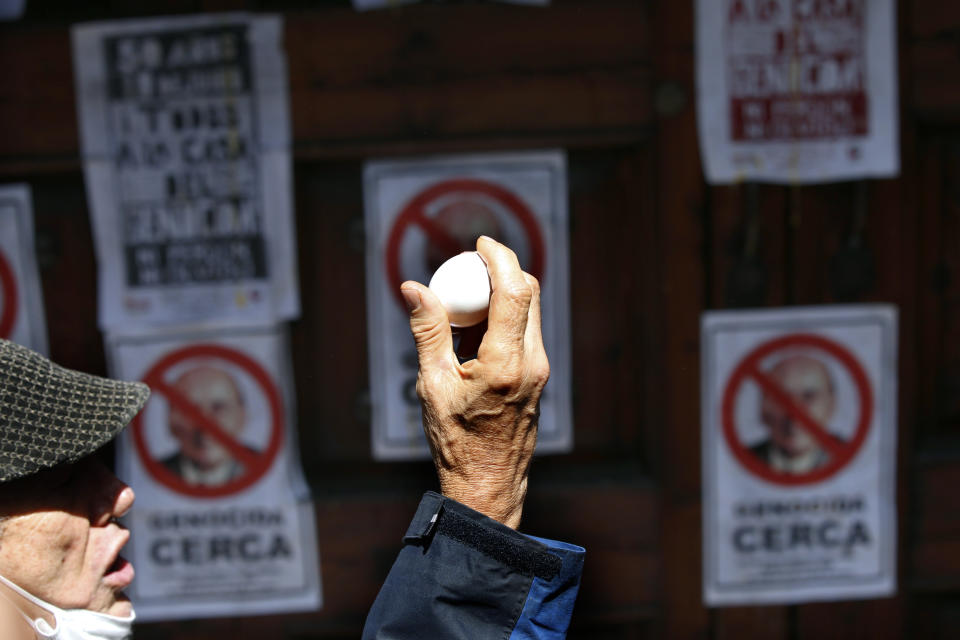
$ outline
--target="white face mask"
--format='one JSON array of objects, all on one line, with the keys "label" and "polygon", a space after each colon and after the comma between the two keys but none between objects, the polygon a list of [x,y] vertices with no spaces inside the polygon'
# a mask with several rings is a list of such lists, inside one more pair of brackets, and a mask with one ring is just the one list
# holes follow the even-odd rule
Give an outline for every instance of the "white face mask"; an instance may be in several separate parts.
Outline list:
[{"label": "white face mask", "polygon": [[127,640],[132,637],[132,626],[135,616],[131,611],[131,616],[123,618],[84,609],[61,609],[30,594],[1,575],[0,581],[14,591],[29,601],[50,613],[55,620],[55,626],[51,626],[44,618],[33,619],[21,611],[20,612],[40,638],[54,640]]}]

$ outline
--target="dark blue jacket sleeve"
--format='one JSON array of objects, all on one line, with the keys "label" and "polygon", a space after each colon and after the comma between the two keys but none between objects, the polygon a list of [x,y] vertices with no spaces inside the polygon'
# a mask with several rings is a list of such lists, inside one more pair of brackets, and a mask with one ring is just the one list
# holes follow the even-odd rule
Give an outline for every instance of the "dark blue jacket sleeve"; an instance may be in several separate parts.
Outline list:
[{"label": "dark blue jacket sleeve", "polygon": [[566,635],[582,572],[584,550],[574,545],[525,536],[459,503],[429,491],[423,498],[403,541],[404,545],[368,615],[362,636],[363,640],[447,640],[560,640]]}]

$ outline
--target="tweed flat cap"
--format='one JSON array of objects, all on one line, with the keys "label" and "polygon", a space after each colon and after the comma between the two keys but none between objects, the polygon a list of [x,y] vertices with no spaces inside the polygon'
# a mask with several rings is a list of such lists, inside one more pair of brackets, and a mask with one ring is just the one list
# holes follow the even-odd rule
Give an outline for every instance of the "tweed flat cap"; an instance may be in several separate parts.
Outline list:
[{"label": "tweed flat cap", "polygon": [[114,438],[129,422],[145,404],[150,392],[146,384],[107,379],[64,368],[25,347],[0,339],[0,482],[6,482],[62,463],[75,461],[93,452]]}]

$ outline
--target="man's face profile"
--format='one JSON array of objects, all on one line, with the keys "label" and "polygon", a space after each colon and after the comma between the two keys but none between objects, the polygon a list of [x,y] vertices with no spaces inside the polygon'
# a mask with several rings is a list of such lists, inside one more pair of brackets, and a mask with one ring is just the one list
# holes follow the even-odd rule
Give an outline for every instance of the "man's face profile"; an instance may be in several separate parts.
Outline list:
[{"label": "man's face profile", "polygon": [[[202,366],[190,370],[181,375],[173,385],[191,404],[216,423],[226,433],[235,439],[242,430],[246,419],[242,394],[232,376],[225,371],[209,366]],[[179,443],[182,454],[193,462],[199,469],[210,470],[233,459],[227,449],[205,430],[176,408],[172,406],[169,419],[171,433]]]},{"label": "man's face profile", "polygon": [[[793,399],[794,403],[825,430],[835,408],[835,397],[833,384],[826,366],[810,356],[790,356],[780,362],[767,374],[777,385]],[[772,443],[786,457],[799,457],[820,448],[816,440],[800,422],[768,395],[764,394],[761,407],[761,420],[769,430]]]}]

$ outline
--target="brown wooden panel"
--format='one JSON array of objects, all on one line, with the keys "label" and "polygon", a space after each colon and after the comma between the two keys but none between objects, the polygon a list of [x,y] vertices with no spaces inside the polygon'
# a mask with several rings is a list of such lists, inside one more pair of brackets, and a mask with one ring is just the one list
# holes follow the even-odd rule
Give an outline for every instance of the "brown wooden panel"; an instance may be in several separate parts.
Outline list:
[{"label": "brown wooden panel", "polygon": [[914,0],[906,3],[909,7],[910,33],[912,37],[927,38],[933,37],[954,31],[960,30],[960,5],[954,2],[945,2],[941,0]]},{"label": "brown wooden panel", "polygon": [[[788,251],[789,263],[788,267],[789,281],[786,288],[789,293],[789,302],[797,304],[819,304],[838,301],[851,301],[856,299],[848,295],[839,297],[834,293],[843,286],[844,278],[851,279],[854,275],[849,268],[837,267],[838,254],[850,248],[844,244],[849,230],[854,224],[856,184],[848,182],[807,187],[786,187],[786,216],[790,238]],[[863,248],[867,243],[861,228],[856,241]],[[857,254],[851,254],[850,262],[855,264]]]},{"label": "brown wooden panel", "polygon": [[911,521],[910,529],[921,541],[949,538],[960,539],[960,503],[957,499],[957,491],[960,486],[960,460],[931,462],[917,468],[914,490],[914,511],[916,515]]},{"label": "brown wooden panel", "polygon": [[337,144],[344,140],[371,138],[422,138],[434,135],[528,135],[542,130],[633,127],[650,121],[645,8],[612,3],[597,3],[587,12],[576,6],[557,6],[548,11],[527,11],[496,5],[458,7],[458,20],[450,21],[450,7],[418,6],[395,12],[377,12],[360,15],[348,10],[289,16],[286,38],[295,129],[299,146]]},{"label": "brown wooden panel", "polygon": [[69,32],[63,27],[22,28],[6,25],[0,31],[0,66],[6,70],[6,78],[0,85],[0,121],[3,125],[0,141],[0,165],[10,165],[8,171],[19,171],[24,166],[33,170],[77,168],[78,131],[75,106]]},{"label": "brown wooden panel", "polygon": [[904,209],[901,191],[897,180],[844,182],[810,187],[787,188],[789,226],[790,230],[789,267],[790,280],[787,284],[791,302],[802,304],[867,301],[902,303],[913,298],[915,270],[912,266],[917,216],[911,208]]},{"label": "brown wooden panel", "polygon": [[583,3],[558,4],[545,11],[482,3],[456,7],[423,4],[392,11],[357,12],[347,8],[287,13],[286,47],[291,63],[291,86],[307,86],[319,78],[330,88],[361,85],[416,86],[453,83],[462,78],[508,73],[534,75],[545,72],[646,64],[649,59],[647,9],[640,4],[601,0],[589,3],[588,11]]},{"label": "brown wooden panel", "polygon": [[[657,213],[656,158],[654,145],[647,143],[624,158],[617,167],[617,181],[624,186],[625,216],[629,219],[636,218],[636,222],[629,225],[630,232],[637,234],[630,239],[632,245],[625,250],[624,256],[630,256],[628,271],[631,283],[623,290],[629,297],[632,309],[638,314],[626,330],[635,333],[638,347],[632,373],[640,381],[635,386],[635,396],[643,399],[642,411],[638,412],[635,403],[624,407],[624,422],[630,429],[622,434],[632,442],[635,438],[643,443],[641,461],[645,473],[649,474],[657,468],[658,453],[661,449],[662,430],[651,426],[665,424],[662,398],[663,346],[661,337],[664,333],[663,316],[653,311],[661,306],[662,262],[661,254],[654,245],[660,229]],[[620,222],[615,219],[610,226],[613,236],[622,228]]]},{"label": "brown wooden panel", "polygon": [[910,607],[910,625],[903,637],[923,638],[927,640],[951,640],[955,638],[960,627],[960,601],[955,594],[936,595],[932,594],[924,594],[913,597]]},{"label": "brown wooden panel", "polygon": [[240,10],[253,8],[248,0],[90,0],[80,3],[70,0],[35,0],[25,3],[23,21],[34,24],[63,24],[85,20],[104,20],[122,16],[145,16],[182,14],[198,11],[208,4],[232,4],[234,9]]},{"label": "brown wooden panel", "polygon": [[955,123],[960,120],[960,84],[954,80],[960,75],[960,58],[957,54],[957,46],[952,40],[946,39],[913,42],[909,51],[910,72],[912,77],[909,84],[905,85],[910,91],[907,97],[912,115],[928,121],[947,122]]},{"label": "brown wooden panel", "polygon": [[904,106],[909,118],[917,116],[926,120],[953,122],[960,120],[960,92],[954,80],[960,72],[960,59],[957,55],[956,34],[960,27],[960,6],[954,2],[942,2],[938,0],[912,0],[898,3],[900,19],[908,23],[900,29],[901,35],[900,55],[901,73],[901,86],[909,89]]},{"label": "brown wooden panel", "polygon": [[[667,394],[668,420],[672,427],[664,437],[665,457],[662,461],[665,487],[687,497],[698,497],[700,489],[699,464],[699,448],[691,445],[699,440],[698,372],[699,368],[699,315],[705,301],[702,253],[704,203],[700,162],[695,162],[697,145],[693,108],[691,104],[679,114],[660,120],[656,140],[658,158],[657,167],[659,239],[651,249],[659,251],[661,262],[664,326],[666,330],[664,354],[669,367],[665,372],[663,384]],[[693,63],[691,52],[664,51],[658,58],[663,66],[661,75],[678,85],[689,97],[693,90],[691,84]]]},{"label": "brown wooden panel", "polygon": [[102,375],[106,374],[106,360],[102,341],[97,326],[97,291],[96,266],[83,182],[80,175],[71,173],[47,175],[24,179],[31,187],[33,201],[37,254],[44,295],[45,314],[52,357],[64,366],[81,369]]},{"label": "brown wooden panel", "polygon": [[693,2],[663,2],[654,4],[652,22],[659,27],[654,33],[656,86],[670,87],[673,94],[684,98],[678,107],[658,116],[656,136],[657,153],[656,174],[659,231],[655,245],[661,259],[661,325],[663,329],[662,361],[664,366],[662,384],[663,419],[657,473],[663,491],[661,525],[664,607],[657,634],[665,638],[705,638],[709,629],[709,613],[702,603],[700,539],[699,404],[699,317],[707,296],[703,259],[705,209],[703,182],[698,150],[694,101],[692,40],[693,30]]},{"label": "brown wooden panel", "polygon": [[795,627],[796,637],[805,638],[848,640],[872,640],[893,639],[905,637],[922,637],[911,634],[904,635],[903,599],[884,598],[860,601],[835,602],[800,605]]},{"label": "brown wooden panel", "polygon": [[960,148],[955,135],[941,136],[922,141],[924,152],[920,165],[922,171],[917,213],[920,227],[919,246],[924,247],[920,254],[917,294],[923,321],[922,331],[919,335],[920,433],[930,446],[942,447],[944,438],[956,438],[960,433],[960,334],[957,328],[960,312],[960,192],[956,184],[960,174]]},{"label": "brown wooden panel", "polygon": [[[647,456],[643,448],[645,410],[651,400],[642,393],[648,380],[658,373],[649,371],[653,361],[647,356],[650,316],[646,303],[655,284],[644,270],[651,262],[645,250],[651,239],[648,230],[655,212],[639,209],[634,191],[642,189],[642,184],[625,179],[625,174],[639,163],[649,162],[650,149],[622,148],[571,153],[569,157],[570,252],[569,256],[573,368],[572,373],[576,455],[602,452],[617,457],[634,457],[642,464]],[[649,173],[636,179],[650,180]]]},{"label": "brown wooden panel", "polygon": [[583,618],[585,624],[595,619],[637,619],[650,616],[654,609],[649,605],[656,600],[650,596],[656,596],[656,585],[659,579],[659,560],[655,551],[612,550],[600,548],[591,552],[589,564],[585,566],[581,585],[582,593],[577,600],[578,618]]},{"label": "brown wooden panel", "polygon": [[747,637],[759,639],[768,638],[784,638],[789,636],[791,626],[786,607],[774,606],[770,607],[745,607],[721,608],[715,611],[713,620],[717,640],[733,640]]},{"label": "brown wooden panel", "polygon": [[665,508],[661,521],[663,580],[665,587],[663,616],[658,622],[669,632],[666,636],[661,629],[660,637],[683,638],[705,638],[710,628],[710,614],[702,601],[701,510],[700,503],[689,499],[683,502],[671,497],[672,504]]},{"label": "brown wooden panel", "polygon": [[948,144],[941,148],[944,155],[942,182],[941,209],[930,213],[935,219],[938,241],[935,251],[938,259],[934,284],[936,296],[939,301],[939,317],[940,329],[937,365],[938,379],[936,383],[937,429],[938,434],[960,435],[960,139],[953,137]]},{"label": "brown wooden panel", "polygon": [[711,310],[732,307],[754,307],[783,304],[787,293],[785,251],[787,244],[785,222],[787,218],[784,188],[753,183],[735,185],[713,186],[710,190],[709,218],[710,250],[707,274],[710,285],[710,298],[707,305]]},{"label": "brown wooden panel", "polygon": [[957,591],[960,587],[960,538],[948,538],[923,541],[916,541],[911,549],[909,559],[911,575],[907,585],[911,588],[919,590],[940,591]]},{"label": "brown wooden panel", "polygon": [[[424,87],[413,90],[368,87],[303,91],[297,86],[291,88],[296,154],[301,157],[330,155],[332,149],[340,153],[374,139],[414,140],[422,137],[445,136],[473,137],[487,135],[513,138],[554,132],[564,129],[624,129],[646,125],[649,80],[641,70],[622,72],[591,71],[561,73],[545,77],[503,76],[460,79],[439,87]],[[475,108],[479,104],[486,104],[483,110]]]},{"label": "brown wooden panel", "polygon": [[932,453],[927,455],[933,459],[917,467],[915,483],[912,494],[914,516],[906,528],[911,544],[905,563],[907,568],[905,581],[908,587],[924,591],[960,591],[960,505],[956,498],[957,488],[960,484],[960,456],[954,455],[952,460],[945,457],[939,461]]},{"label": "brown wooden panel", "polygon": [[369,423],[370,419],[366,311],[361,163],[357,162],[298,164],[295,169],[297,233],[302,316],[293,326],[292,338],[301,434],[301,444],[309,468],[322,467],[330,460],[370,460]]},{"label": "brown wooden panel", "polygon": [[[413,7],[400,11],[360,13],[345,8],[287,14],[285,34],[295,152],[302,158],[367,151],[372,141],[415,141],[438,136],[477,137],[556,136],[558,131],[602,132],[636,129],[651,121],[649,70],[644,7],[604,1],[585,12],[580,7],[557,6],[546,12],[501,6]],[[0,169],[10,171],[76,166],[78,142],[69,33],[67,27],[6,25],[0,38],[0,63],[9,70],[7,81],[0,85],[0,121],[9,124],[0,141]]]},{"label": "brown wooden panel", "polygon": [[937,394],[938,371],[936,365],[940,350],[939,341],[941,322],[939,310],[940,301],[936,294],[941,277],[939,245],[941,241],[938,222],[943,205],[943,151],[944,141],[926,137],[919,140],[917,207],[916,211],[919,221],[918,245],[924,247],[918,258],[917,299],[917,314],[923,319],[922,332],[918,337],[917,350],[918,369],[917,374],[917,430],[920,436],[935,436],[938,427]]}]

